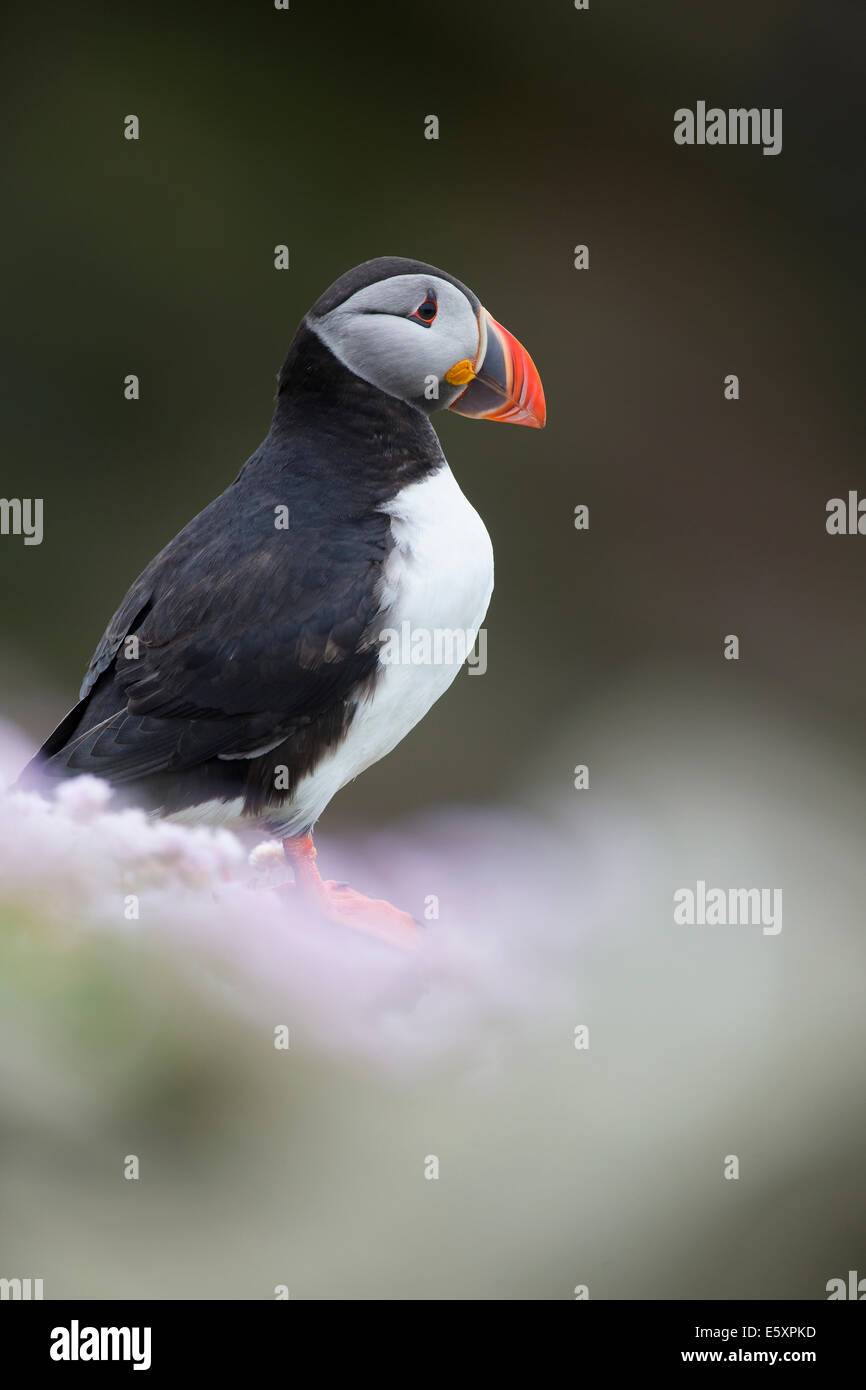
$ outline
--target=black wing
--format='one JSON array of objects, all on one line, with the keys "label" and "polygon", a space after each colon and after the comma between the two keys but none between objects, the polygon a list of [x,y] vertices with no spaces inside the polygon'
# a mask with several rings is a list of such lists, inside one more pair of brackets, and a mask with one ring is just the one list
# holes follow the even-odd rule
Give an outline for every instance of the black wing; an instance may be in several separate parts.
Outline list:
[{"label": "black wing", "polygon": [[273,761],[287,764],[292,785],[341,734],[348,718],[347,697],[373,678],[378,663],[377,620],[382,571],[391,543],[388,517],[377,510],[339,516],[300,507],[301,518],[284,530],[276,528],[274,497],[233,484],[152,561],[130,590],[99,643],[82,686],[80,702],[46,742],[31,766],[61,776],[90,772],[118,783],[138,782],[211,766],[170,801],[191,805],[204,794],[237,794],[241,784],[253,811],[268,799]]}]

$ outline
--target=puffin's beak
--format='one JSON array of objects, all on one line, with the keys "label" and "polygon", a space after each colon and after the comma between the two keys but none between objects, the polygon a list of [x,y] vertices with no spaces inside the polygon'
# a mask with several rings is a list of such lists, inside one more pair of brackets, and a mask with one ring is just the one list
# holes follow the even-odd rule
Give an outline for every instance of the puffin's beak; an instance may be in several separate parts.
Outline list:
[{"label": "puffin's beak", "polygon": [[453,384],[469,383],[449,408],[461,415],[543,428],[546,420],[546,407],[543,389],[537,369],[525,348],[482,307],[479,312],[480,344],[476,362],[458,362],[445,376]]}]

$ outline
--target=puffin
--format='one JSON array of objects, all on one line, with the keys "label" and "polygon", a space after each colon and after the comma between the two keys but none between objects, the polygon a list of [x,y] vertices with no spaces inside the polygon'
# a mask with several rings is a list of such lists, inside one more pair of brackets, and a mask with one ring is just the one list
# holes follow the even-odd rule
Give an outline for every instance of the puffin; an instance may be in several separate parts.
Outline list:
[{"label": "puffin", "polygon": [[[543,428],[547,411],[540,377],[527,351],[456,277],[421,261],[381,256],[343,273],[312,306],[297,329],[279,374],[271,429],[231,484],[159,552],[130,587],[97,645],[74,706],[27,765],[17,785],[47,787],[55,780],[89,773],[117,787],[123,798],[169,820],[254,829],[282,842],[299,893],[323,918],[402,942],[420,930],[411,914],[320,875],[312,834],[334,794],[399,744],[455,679],[485,617],[493,588],[493,551],[486,527],[457,484],[430,420],[444,408],[469,418]],[[434,660],[385,659],[386,633],[467,633],[466,644],[433,643]]]}]

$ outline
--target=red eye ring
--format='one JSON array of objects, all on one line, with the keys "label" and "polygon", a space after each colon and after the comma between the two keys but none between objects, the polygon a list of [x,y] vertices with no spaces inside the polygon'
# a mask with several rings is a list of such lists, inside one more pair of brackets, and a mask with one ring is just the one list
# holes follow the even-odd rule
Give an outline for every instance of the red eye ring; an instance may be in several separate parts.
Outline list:
[{"label": "red eye ring", "polygon": [[438,305],[434,296],[428,292],[427,296],[423,302],[409,317],[427,327],[431,325],[435,319],[438,312]]}]

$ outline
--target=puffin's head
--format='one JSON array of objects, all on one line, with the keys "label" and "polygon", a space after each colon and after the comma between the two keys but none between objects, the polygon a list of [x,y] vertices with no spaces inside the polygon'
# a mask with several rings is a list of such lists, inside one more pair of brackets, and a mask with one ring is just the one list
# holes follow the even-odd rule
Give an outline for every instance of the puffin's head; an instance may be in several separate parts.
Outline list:
[{"label": "puffin's head", "polygon": [[386,256],[366,262],[341,276],[312,307],[305,322],[345,367],[370,384],[429,413],[444,406],[466,416],[544,427],[546,415],[544,395],[538,372],[524,347],[485,310],[471,290],[448,274],[421,262]]}]

